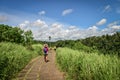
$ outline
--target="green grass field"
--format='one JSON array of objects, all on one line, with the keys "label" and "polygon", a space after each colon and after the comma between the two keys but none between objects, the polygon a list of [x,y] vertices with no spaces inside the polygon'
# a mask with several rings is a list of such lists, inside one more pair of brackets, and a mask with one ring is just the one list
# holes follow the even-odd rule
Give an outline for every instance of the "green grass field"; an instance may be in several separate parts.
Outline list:
[{"label": "green grass field", "polygon": [[95,53],[89,53],[89,54],[83,51],[79,51],[66,48],[58,48],[57,51],[57,61],[61,69],[65,72],[66,72],[67,76],[66,80],[120,80],[120,61],[118,57],[116,56],[104,55],[100,54],[93,52]]},{"label": "green grass field", "polygon": [[40,52],[42,44],[41,46],[39,43],[39,46],[35,45],[33,45],[33,51],[29,50],[28,50],[23,46],[17,44],[11,43],[0,43],[0,80],[9,80],[17,74],[15,73],[18,73],[21,69],[25,67],[25,66],[31,59],[36,57],[40,54],[43,54]]}]

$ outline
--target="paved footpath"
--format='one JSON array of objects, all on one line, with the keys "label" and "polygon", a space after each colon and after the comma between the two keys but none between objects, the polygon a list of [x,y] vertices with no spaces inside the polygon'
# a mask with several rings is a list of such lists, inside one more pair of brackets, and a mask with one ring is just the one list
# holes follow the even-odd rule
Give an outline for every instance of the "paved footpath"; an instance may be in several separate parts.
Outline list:
[{"label": "paved footpath", "polygon": [[31,61],[30,62],[18,75],[16,79],[12,79],[15,80],[65,80],[64,77],[64,76],[63,72],[60,72],[57,67],[55,62],[55,58],[56,54],[54,50],[50,50],[52,51],[49,51],[48,58],[49,62],[45,63],[47,62],[44,62],[44,57],[42,56],[40,56],[36,58]]}]

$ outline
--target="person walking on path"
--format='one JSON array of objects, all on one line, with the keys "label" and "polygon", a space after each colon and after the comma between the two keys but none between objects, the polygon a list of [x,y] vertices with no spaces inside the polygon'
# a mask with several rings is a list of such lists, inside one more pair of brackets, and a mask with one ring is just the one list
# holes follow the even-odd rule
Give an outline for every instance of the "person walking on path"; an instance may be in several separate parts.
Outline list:
[{"label": "person walking on path", "polygon": [[43,53],[44,51],[44,61],[47,62],[48,62],[47,58],[49,49],[48,50],[48,45],[46,44],[44,44]]}]

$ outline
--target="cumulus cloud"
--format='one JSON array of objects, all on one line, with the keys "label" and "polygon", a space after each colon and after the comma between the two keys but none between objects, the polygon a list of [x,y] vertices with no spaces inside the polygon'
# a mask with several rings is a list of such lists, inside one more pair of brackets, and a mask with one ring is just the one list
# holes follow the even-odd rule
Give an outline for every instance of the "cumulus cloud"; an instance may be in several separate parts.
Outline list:
[{"label": "cumulus cloud", "polygon": [[74,26],[69,26],[69,29],[76,29],[78,27]]},{"label": "cumulus cloud", "polygon": [[98,22],[97,23],[97,24],[95,25],[100,26],[106,23],[108,21],[104,18]]},{"label": "cumulus cloud", "polygon": [[119,25],[120,23],[120,21],[115,21],[109,24],[108,25],[109,28],[115,25]]},{"label": "cumulus cloud", "polygon": [[41,15],[45,15],[46,12],[45,11],[41,11],[37,14]]},{"label": "cumulus cloud", "polygon": [[103,12],[108,12],[112,10],[111,6],[109,5],[108,5],[104,7]]},{"label": "cumulus cloud", "polygon": [[88,30],[96,31],[98,28],[95,26],[91,26],[93,27],[89,27]]},{"label": "cumulus cloud", "polygon": [[120,21],[115,21],[111,23],[108,25],[108,29],[109,28],[116,30],[120,30]]},{"label": "cumulus cloud", "polygon": [[60,28],[64,25],[57,23],[53,23],[51,26],[55,28]]},{"label": "cumulus cloud", "polygon": [[21,28],[23,30],[27,31],[28,29],[29,31],[30,22],[27,20],[25,21],[17,26],[19,26],[19,28]]},{"label": "cumulus cloud", "polygon": [[[72,25],[66,25],[58,22],[54,22],[51,24],[45,23],[47,22],[39,19],[31,22],[26,20],[18,26],[21,26],[19,27],[25,30],[32,30],[34,39],[36,40],[49,41],[49,36],[51,36],[51,41],[64,40],[74,40],[78,39],[85,38],[93,36],[99,36],[103,35],[108,34],[112,35],[113,34],[118,30],[120,30],[120,24],[119,26],[120,22],[118,21],[116,21],[109,24],[105,29],[99,30],[99,27],[98,27],[94,25],[93,26],[88,28],[89,29],[81,29],[76,26]],[[104,23],[105,23],[105,21],[107,20],[103,19],[98,22],[100,26],[101,25]]]},{"label": "cumulus cloud", "polygon": [[64,16],[73,12],[73,9],[67,9],[62,12],[62,16]]},{"label": "cumulus cloud", "polygon": [[115,25],[110,28],[117,30],[120,30],[120,25]]},{"label": "cumulus cloud", "polygon": [[45,23],[46,22],[39,19],[37,20],[32,23],[31,22],[31,26],[41,27],[46,26],[48,25]]},{"label": "cumulus cloud", "polygon": [[39,19],[38,20],[31,22],[27,20],[20,24],[19,25],[20,28],[23,29],[29,28],[32,27],[46,27],[49,26],[45,23],[46,22]]},{"label": "cumulus cloud", "polygon": [[8,21],[8,17],[4,15],[0,15],[0,22],[4,22]]}]

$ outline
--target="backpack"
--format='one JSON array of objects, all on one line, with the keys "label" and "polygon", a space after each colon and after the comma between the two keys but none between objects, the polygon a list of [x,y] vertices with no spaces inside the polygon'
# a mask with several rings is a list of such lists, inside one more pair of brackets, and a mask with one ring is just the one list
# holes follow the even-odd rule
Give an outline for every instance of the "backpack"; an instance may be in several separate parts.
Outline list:
[{"label": "backpack", "polygon": [[48,53],[46,52],[48,51],[46,47],[44,49],[44,53]]}]

